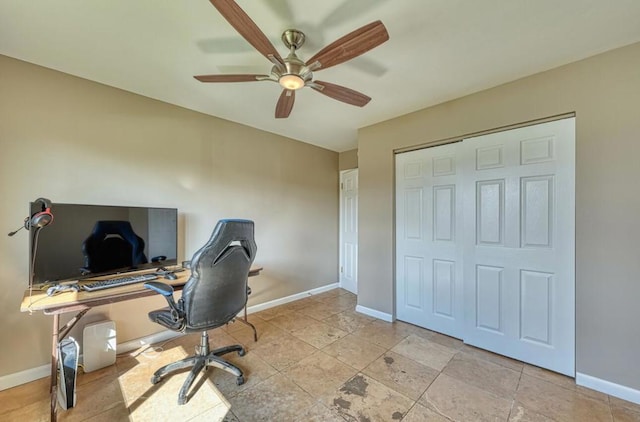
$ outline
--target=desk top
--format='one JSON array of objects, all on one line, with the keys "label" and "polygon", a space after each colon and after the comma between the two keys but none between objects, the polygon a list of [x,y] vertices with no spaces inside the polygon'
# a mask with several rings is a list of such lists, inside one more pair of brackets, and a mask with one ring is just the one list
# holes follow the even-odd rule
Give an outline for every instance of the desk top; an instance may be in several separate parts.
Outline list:
[{"label": "desk top", "polygon": [[[41,289],[26,290],[20,307],[20,312],[42,311],[46,314],[53,314],[71,312],[102,305],[148,296],[157,295],[157,293],[143,287],[144,282],[89,292],[85,291],[74,292],[70,291],[60,292],[52,296],[47,296],[45,288]],[[168,280],[161,277],[157,280],[173,286],[176,291],[181,290],[188,280],[192,272],[188,270],[175,273],[179,277],[175,280]],[[249,277],[258,275],[264,269],[258,266],[254,266],[250,268]],[[113,276],[92,278],[91,281],[113,278]]]}]

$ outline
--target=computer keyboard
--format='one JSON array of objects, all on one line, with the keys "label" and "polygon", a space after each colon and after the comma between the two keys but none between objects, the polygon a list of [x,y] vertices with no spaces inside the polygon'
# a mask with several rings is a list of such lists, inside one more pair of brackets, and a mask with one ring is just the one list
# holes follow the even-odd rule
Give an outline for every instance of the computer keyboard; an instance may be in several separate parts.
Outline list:
[{"label": "computer keyboard", "polygon": [[157,279],[159,277],[154,274],[144,274],[140,275],[130,276],[94,281],[83,284],[82,289],[86,291],[93,291],[122,286],[137,283],[144,282]]}]

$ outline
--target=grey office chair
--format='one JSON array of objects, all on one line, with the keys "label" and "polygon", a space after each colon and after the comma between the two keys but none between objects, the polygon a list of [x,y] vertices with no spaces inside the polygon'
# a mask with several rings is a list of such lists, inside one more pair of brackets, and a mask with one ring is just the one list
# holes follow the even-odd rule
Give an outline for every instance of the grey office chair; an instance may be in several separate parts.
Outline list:
[{"label": "grey office chair", "polygon": [[257,249],[254,239],[254,222],[247,220],[221,220],[217,224],[208,242],[195,253],[191,261],[191,276],[185,285],[179,302],[174,302],[172,286],[161,282],[147,282],[144,286],[163,295],[169,304],[168,308],[149,312],[149,319],[171,330],[187,333],[202,332],[200,342],[195,355],[167,365],[156,371],[151,380],[154,385],[171,372],[193,366],[179,393],[178,404],[185,404],[188,400],[187,393],[196,376],[202,371],[212,366],[222,369],[236,376],[236,381],[239,386],[245,382],[241,369],[219,357],[236,350],[241,357],[246,353],[242,345],[233,345],[210,351],[207,331],[228,323],[245,307],[248,296],[247,278]]}]

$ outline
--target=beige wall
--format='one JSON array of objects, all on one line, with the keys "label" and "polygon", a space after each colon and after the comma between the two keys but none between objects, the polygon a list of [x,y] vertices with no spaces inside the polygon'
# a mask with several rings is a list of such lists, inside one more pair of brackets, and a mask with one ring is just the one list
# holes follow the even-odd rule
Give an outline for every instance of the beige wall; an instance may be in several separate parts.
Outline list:
[{"label": "beige wall", "polygon": [[[217,219],[233,217],[253,219],[256,223],[257,263],[265,267],[263,275],[252,279],[252,305],[337,282],[338,232],[338,153],[198,113],[5,57],[0,55],[0,200],[0,214],[5,233],[20,225],[28,210],[28,202],[40,196],[49,197],[53,202],[177,207],[179,211],[179,259],[189,258],[209,237]],[[3,311],[0,327],[0,376],[47,364],[50,350],[51,317],[19,312],[19,303],[28,282],[28,236],[22,231],[13,237],[0,236],[0,307]],[[116,321],[119,343],[160,331],[161,327],[147,321],[147,311],[164,306],[163,299],[156,297],[93,309],[84,322],[108,318]]]},{"label": "beige wall", "polygon": [[339,155],[339,170],[341,171],[346,170],[353,169],[358,167],[358,150],[356,149],[342,152]]},{"label": "beige wall", "polygon": [[640,143],[640,44],[636,44],[566,66],[362,129],[359,133],[359,305],[387,313],[394,313],[394,163],[393,150],[569,112],[576,112],[576,290],[577,372],[640,390],[640,333],[637,328],[640,317],[640,198],[638,191]]}]

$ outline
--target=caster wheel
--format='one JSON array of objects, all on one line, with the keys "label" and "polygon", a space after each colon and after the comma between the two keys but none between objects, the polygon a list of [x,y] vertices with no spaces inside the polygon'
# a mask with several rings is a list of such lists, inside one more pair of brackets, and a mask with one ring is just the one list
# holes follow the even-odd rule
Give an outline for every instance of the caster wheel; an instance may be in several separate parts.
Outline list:
[{"label": "caster wheel", "polygon": [[241,385],[244,384],[245,381],[243,376],[239,376],[238,378],[237,376],[236,383],[237,385]]},{"label": "caster wheel", "polygon": [[238,352],[238,355],[242,357],[243,356],[247,353],[246,352],[244,349],[240,349]]},{"label": "caster wheel", "polygon": [[153,384],[157,384],[161,379],[161,377],[156,375],[155,375],[151,377],[151,383]]}]

